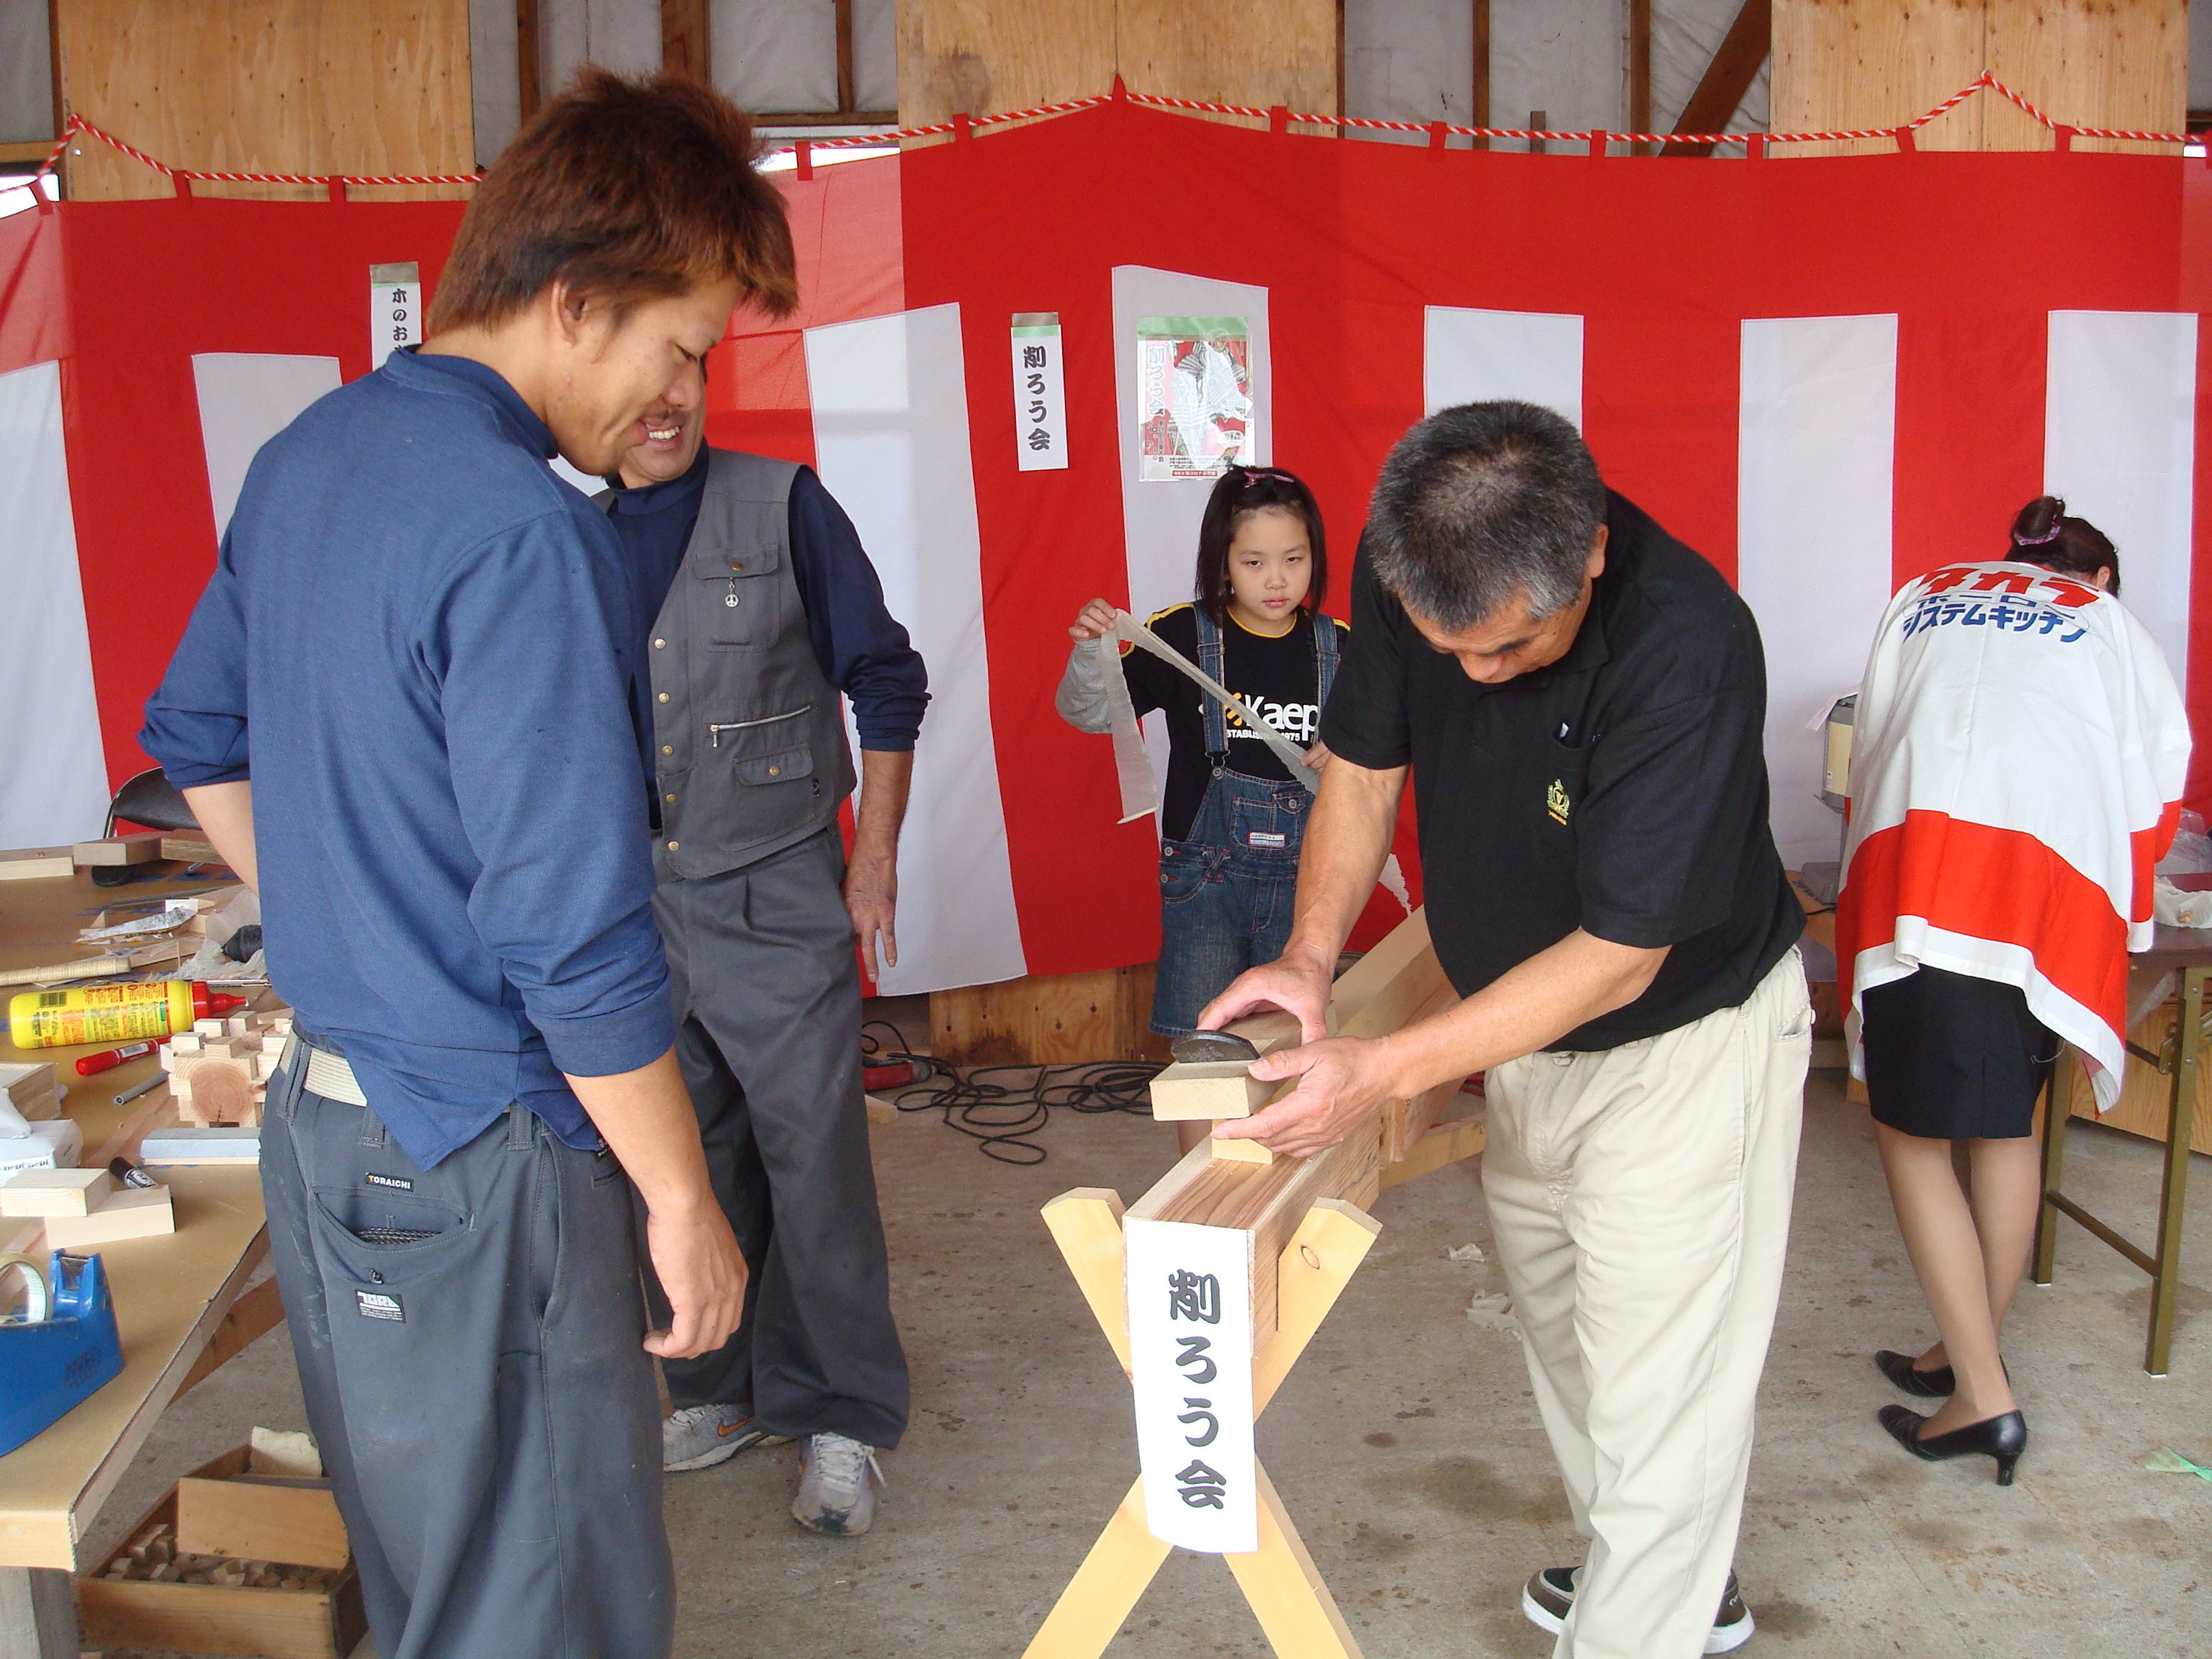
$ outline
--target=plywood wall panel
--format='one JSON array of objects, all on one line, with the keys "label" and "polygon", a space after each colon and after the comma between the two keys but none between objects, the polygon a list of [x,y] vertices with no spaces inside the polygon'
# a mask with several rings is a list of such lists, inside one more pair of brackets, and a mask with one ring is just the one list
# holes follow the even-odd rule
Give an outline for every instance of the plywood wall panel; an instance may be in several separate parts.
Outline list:
[{"label": "plywood wall panel", "polygon": [[902,125],[941,123],[957,112],[981,115],[1107,91],[1115,72],[1115,0],[904,0],[897,6],[899,112]]},{"label": "plywood wall panel", "polygon": [[[1771,109],[1773,131],[1798,131],[1890,126],[1916,117],[1978,76],[1983,69],[1986,27],[1986,0],[1773,0]],[[1984,102],[1978,98],[1949,112],[1916,135],[1918,147],[1933,149],[1982,149]],[[1895,147],[1886,140],[1856,143],[1789,147],[1778,154],[1804,155],[1889,152]]]},{"label": "plywood wall panel", "polygon": [[[1798,131],[1891,125],[1909,119],[1990,70],[2054,118],[2076,125],[2179,131],[2185,114],[2188,40],[2186,0],[1773,0],[1773,124],[1778,131]],[[1984,94],[1919,131],[1916,142],[1923,149],[2048,149],[2049,132],[2002,100]],[[1850,146],[1791,147],[1790,155],[1890,149],[1884,142]]]},{"label": "plywood wall panel", "polygon": [[1281,104],[1293,110],[1328,113],[1337,108],[1339,71],[1338,9],[1334,0],[1212,0],[1212,3],[1158,3],[1157,0],[1123,0],[1118,11],[1118,67],[1129,88],[1164,95],[1264,107]]},{"label": "plywood wall panel", "polygon": [[[58,0],[56,10],[64,98],[70,110],[171,164],[220,171],[389,174],[464,173],[475,170],[466,0]],[[80,142],[68,158],[67,187],[76,199],[121,199],[168,195],[168,180],[96,143]],[[299,198],[319,193],[302,187],[204,185],[205,192]],[[360,193],[419,198],[465,191],[425,187]]]},{"label": "plywood wall panel", "polygon": [[[2018,0],[1991,5],[1988,65],[2003,81],[2055,119],[2075,125],[2154,131],[2180,131],[2185,118],[2189,30],[2185,0]],[[1989,149],[2045,149],[2053,143],[2049,132],[2006,100],[1990,100],[1985,118]],[[2118,141],[2082,141],[2081,149],[2160,149]]]},{"label": "plywood wall panel", "polygon": [[899,0],[898,106],[903,125],[943,122],[955,113],[994,112],[1107,91],[1118,71],[1133,90],[1200,100],[1330,112],[1336,110],[1340,56],[1336,0]]}]

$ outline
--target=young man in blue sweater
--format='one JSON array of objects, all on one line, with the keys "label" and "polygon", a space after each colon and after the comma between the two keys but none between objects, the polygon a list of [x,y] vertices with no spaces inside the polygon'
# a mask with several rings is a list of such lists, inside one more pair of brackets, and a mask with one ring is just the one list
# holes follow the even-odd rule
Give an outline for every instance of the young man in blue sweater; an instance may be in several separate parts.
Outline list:
[{"label": "young man in blue sweater", "polygon": [[[605,515],[549,471],[550,456],[599,474],[641,436],[646,412],[684,394],[742,297],[787,312],[795,300],[790,241],[779,198],[750,168],[750,124],[728,102],[687,81],[633,82],[590,70],[519,135],[477,189],[434,296],[429,342],[321,400],[261,450],[248,474],[212,577],[148,715],[142,738],[262,903],[272,981],[296,1011],[299,1036],[270,1091],[262,1158],[274,1253],[308,1411],[347,1526],[378,1650],[387,1659],[667,1654],[673,1577],[662,1521],[653,1353],[675,1360],[720,1347],[740,1320],[746,1267],[714,1195],[675,1057],[629,695],[637,630],[622,550]],[[647,1334],[631,1212],[632,1182],[645,1204],[647,1248],[672,1310],[666,1328]]]}]

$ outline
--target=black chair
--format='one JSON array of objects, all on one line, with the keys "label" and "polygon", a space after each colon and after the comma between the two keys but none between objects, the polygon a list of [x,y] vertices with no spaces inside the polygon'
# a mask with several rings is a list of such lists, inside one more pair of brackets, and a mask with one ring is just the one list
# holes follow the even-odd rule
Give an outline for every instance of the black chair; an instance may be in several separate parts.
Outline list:
[{"label": "black chair", "polygon": [[[196,831],[202,828],[179,792],[168,781],[160,768],[150,768],[128,779],[112,798],[102,837],[113,836],[118,820],[166,832]],[[132,879],[130,866],[101,866],[92,871],[94,884],[103,886],[121,885]]]}]

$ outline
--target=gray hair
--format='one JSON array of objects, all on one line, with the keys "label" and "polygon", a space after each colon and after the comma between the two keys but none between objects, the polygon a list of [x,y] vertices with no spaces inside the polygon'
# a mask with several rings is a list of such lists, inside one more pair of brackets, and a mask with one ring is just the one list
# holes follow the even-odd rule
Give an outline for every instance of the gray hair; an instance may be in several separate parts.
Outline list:
[{"label": "gray hair", "polygon": [[1592,544],[1606,511],[1606,491],[1595,461],[1575,426],[1552,410],[1523,402],[1502,400],[1447,407],[1411,428],[1394,447],[1382,471],[1370,505],[1367,549],[1375,576],[1403,605],[1450,633],[1489,621],[1524,593],[1533,618],[1545,617],[1579,599]]}]

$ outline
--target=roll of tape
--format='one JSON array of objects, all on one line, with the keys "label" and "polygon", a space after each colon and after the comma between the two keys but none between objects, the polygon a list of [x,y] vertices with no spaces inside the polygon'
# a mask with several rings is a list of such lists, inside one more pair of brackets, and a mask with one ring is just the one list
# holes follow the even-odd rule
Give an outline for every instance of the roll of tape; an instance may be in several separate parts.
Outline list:
[{"label": "roll of tape", "polygon": [[20,1316],[22,1322],[42,1322],[48,1317],[52,1308],[52,1292],[43,1266],[34,1257],[19,1254],[0,1255],[0,1297],[3,1297],[9,1271],[21,1268],[25,1288],[25,1312]]}]

